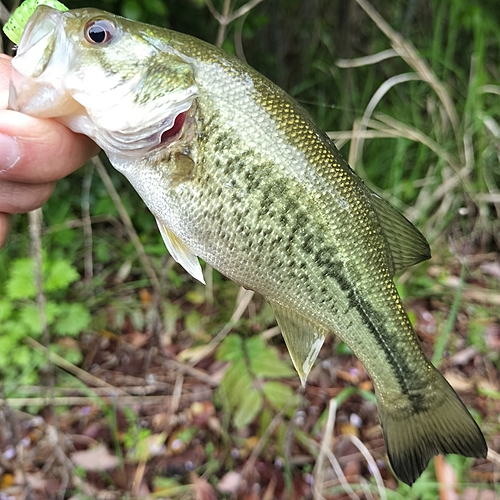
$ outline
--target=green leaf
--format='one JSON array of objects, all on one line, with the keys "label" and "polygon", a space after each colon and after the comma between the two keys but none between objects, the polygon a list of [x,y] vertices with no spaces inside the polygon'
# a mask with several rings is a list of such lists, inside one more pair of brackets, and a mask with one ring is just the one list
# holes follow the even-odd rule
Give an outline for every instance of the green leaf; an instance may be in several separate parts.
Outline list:
[{"label": "green leaf", "polygon": [[164,3],[160,0],[149,0],[144,4],[148,11],[155,14],[159,16],[165,16],[167,13],[167,9]]},{"label": "green leaf", "polygon": [[182,311],[180,307],[169,302],[166,302],[164,306],[164,315],[163,320],[164,326],[166,333],[172,334],[176,332],[176,328],[177,322],[182,315]]},{"label": "green leaf", "polygon": [[197,431],[197,427],[188,427],[184,429],[183,429],[176,434],[176,439],[179,439],[182,443],[187,445],[188,444],[192,441]]},{"label": "green leaf", "polygon": [[44,282],[44,288],[46,292],[53,292],[59,290],[63,290],[67,289],[69,285],[80,278],[80,276],[75,267],[65,260],[58,260],[49,264],[48,267]]},{"label": "green leaf", "polygon": [[48,300],[46,304],[45,310],[47,323],[48,325],[52,325],[57,317],[61,314],[61,307],[64,307],[65,304],[60,304],[54,301]]},{"label": "green leaf", "polygon": [[13,311],[13,306],[11,301],[5,300],[0,300],[0,324],[8,320],[11,315]]},{"label": "green leaf", "polygon": [[289,405],[289,409],[292,409],[300,403],[300,396],[297,394],[288,386],[279,382],[269,382],[264,384],[263,391],[266,398],[277,410],[280,410],[287,405]]},{"label": "green leaf", "polygon": [[7,297],[14,300],[17,299],[25,299],[34,298],[36,294],[36,290],[34,280],[34,264],[32,259],[28,258],[21,258],[12,262],[11,267],[11,273],[6,285],[6,293]]},{"label": "green leaf", "polygon": [[[136,462],[146,461],[158,454],[158,450],[163,446],[166,438],[166,433],[150,435],[151,431],[148,429],[141,429],[141,431],[148,431],[150,434],[140,436],[135,448],[130,450],[128,454],[127,453],[128,458]],[[142,434],[147,434],[143,432]]]},{"label": "green leaf", "polygon": [[264,341],[260,336],[256,336],[249,339],[246,343],[246,350],[248,354],[252,371],[258,376],[264,378],[290,378],[296,376],[296,372],[290,365],[280,360],[274,348],[267,346]]},{"label": "green leaf", "polygon": [[83,355],[79,350],[75,349],[68,349],[66,348],[62,350],[61,354],[64,359],[70,363],[74,365],[77,365],[81,363],[83,359]]},{"label": "green leaf", "polygon": [[192,487],[191,485],[182,485],[172,478],[156,476],[153,480],[155,490],[154,494],[156,498],[165,497],[184,495],[191,491]]},{"label": "green leaf", "polygon": [[252,389],[252,380],[249,372],[244,360],[237,360],[225,374],[221,384],[221,389],[225,391],[227,399],[232,410],[241,402],[242,398],[246,392]]},{"label": "green leaf", "polygon": [[187,300],[191,303],[196,305],[200,305],[204,303],[206,301],[206,297],[204,293],[200,290],[202,289],[196,288],[198,289],[188,291],[185,296],[186,300]]},{"label": "green leaf", "polygon": [[59,335],[77,336],[82,331],[88,328],[91,320],[91,316],[88,310],[81,304],[61,304],[60,309],[60,315],[55,322],[53,326],[55,332]]},{"label": "green leaf", "polygon": [[186,330],[192,335],[196,335],[200,333],[203,329],[203,318],[201,314],[197,310],[193,309],[186,315],[184,321]]},{"label": "green leaf", "polygon": [[235,334],[227,336],[223,341],[217,351],[216,355],[217,359],[227,361],[231,361],[240,360],[244,357],[243,351],[242,340],[240,336]]},{"label": "green leaf", "polygon": [[41,324],[39,311],[37,306],[33,304],[23,306],[19,312],[19,319],[20,323],[24,325],[26,335],[39,336],[42,332],[42,324]]},{"label": "green leaf", "polygon": [[139,3],[132,0],[125,0],[122,9],[122,13],[124,17],[137,21],[141,19],[143,12],[141,5]]},{"label": "green leaf", "polygon": [[241,403],[233,414],[233,422],[236,428],[240,429],[244,427],[254,420],[254,419],[262,409],[262,398],[258,391],[254,389],[249,389],[246,393],[241,395],[242,397]]}]

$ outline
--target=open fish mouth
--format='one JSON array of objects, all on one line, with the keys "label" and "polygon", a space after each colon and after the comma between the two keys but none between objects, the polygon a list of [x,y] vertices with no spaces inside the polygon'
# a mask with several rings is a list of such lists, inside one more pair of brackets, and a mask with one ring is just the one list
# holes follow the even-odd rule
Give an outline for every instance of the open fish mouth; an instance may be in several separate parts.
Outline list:
[{"label": "open fish mouth", "polygon": [[22,36],[13,65],[15,69],[25,77],[38,78],[46,68],[53,53],[56,36],[57,27],[61,22],[62,13],[53,9],[41,7],[37,9],[28,22]]},{"label": "open fish mouth", "polygon": [[24,31],[15,57],[12,62],[13,68],[9,93],[9,108],[24,113],[43,118],[51,118],[73,113],[79,106],[63,88],[61,75],[66,71],[72,53],[70,44],[66,43],[65,38],[62,34],[64,28],[63,13],[45,6],[39,6],[29,20]]}]

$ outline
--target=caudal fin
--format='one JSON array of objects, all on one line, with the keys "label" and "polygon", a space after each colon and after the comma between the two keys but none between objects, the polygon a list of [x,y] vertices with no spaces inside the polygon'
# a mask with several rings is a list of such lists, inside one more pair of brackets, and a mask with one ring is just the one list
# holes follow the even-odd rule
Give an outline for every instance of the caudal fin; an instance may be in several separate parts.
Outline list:
[{"label": "caudal fin", "polygon": [[411,404],[408,409],[396,408],[389,408],[380,401],[379,410],[389,460],[396,476],[402,481],[409,485],[413,484],[427,466],[430,459],[435,455],[452,453],[470,457],[486,457],[487,447],[484,437],[476,423],[451,387],[436,370],[438,390],[429,390],[429,397],[424,396],[421,402]]}]

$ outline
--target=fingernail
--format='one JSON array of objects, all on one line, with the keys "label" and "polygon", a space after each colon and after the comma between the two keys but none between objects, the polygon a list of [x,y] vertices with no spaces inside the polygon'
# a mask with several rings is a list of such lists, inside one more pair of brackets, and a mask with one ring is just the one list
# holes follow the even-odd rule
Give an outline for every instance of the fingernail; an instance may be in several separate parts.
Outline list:
[{"label": "fingernail", "polygon": [[20,152],[19,147],[16,140],[9,136],[0,133],[0,173],[1,173],[13,167],[17,163],[20,158]]}]

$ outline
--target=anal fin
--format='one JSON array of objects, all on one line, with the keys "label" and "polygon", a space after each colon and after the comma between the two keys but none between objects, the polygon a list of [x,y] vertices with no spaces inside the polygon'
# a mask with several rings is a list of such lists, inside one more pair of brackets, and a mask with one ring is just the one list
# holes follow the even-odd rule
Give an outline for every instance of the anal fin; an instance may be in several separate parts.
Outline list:
[{"label": "anal fin", "polygon": [[297,371],[303,386],[305,386],[308,375],[318,355],[328,331],[325,327],[309,320],[302,315],[289,308],[285,307],[271,301],[270,303],[273,309],[279,326],[290,354],[293,363]]},{"label": "anal fin", "polygon": [[163,222],[156,218],[157,223],[166,246],[170,254],[176,262],[178,262],[189,274],[202,283],[205,284],[202,269],[197,256],[192,253],[189,249]]}]

